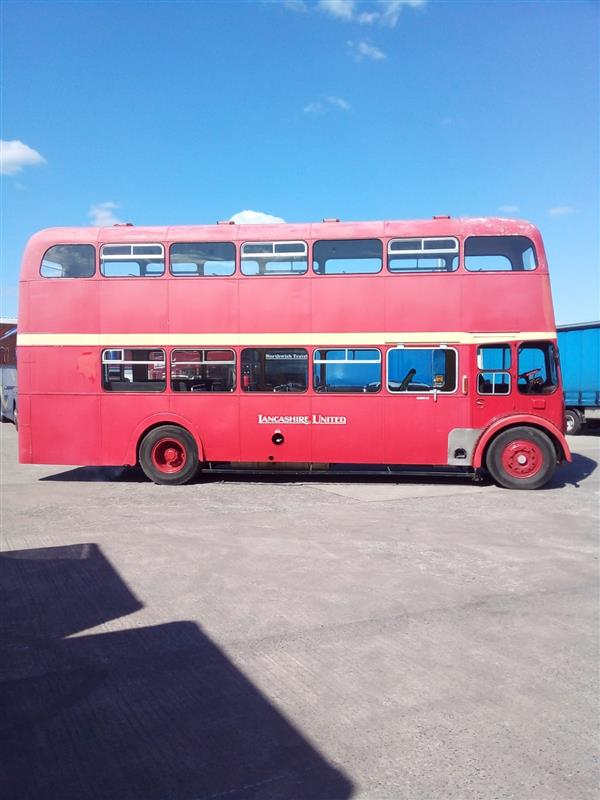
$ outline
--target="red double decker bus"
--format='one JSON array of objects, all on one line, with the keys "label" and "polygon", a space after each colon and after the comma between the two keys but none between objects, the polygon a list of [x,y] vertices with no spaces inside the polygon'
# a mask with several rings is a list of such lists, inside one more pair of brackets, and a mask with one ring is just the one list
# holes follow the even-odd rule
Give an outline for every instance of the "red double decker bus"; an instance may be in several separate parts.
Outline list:
[{"label": "red double decker bus", "polygon": [[319,468],[461,472],[474,475],[486,468],[498,483],[509,488],[537,488],[551,479],[556,463],[571,457],[562,431],[564,411],[549,277],[541,234],[529,223],[511,220],[434,218],[424,221],[249,225],[219,224],[210,226],[78,228],[49,229],[34,235],[26,247],[21,274],[19,323],[20,417],[20,461],[27,463],[107,465],[140,465],[156,483],[183,484],[201,467],[214,470],[232,465]]}]

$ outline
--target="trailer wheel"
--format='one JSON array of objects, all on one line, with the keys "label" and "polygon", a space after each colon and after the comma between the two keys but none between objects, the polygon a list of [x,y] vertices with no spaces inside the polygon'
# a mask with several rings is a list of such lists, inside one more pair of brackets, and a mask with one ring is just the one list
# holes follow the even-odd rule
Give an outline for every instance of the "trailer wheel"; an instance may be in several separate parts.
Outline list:
[{"label": "trailer wheel", "polygon": [[567,434],[572,435],[577,435],[581,430],[583,426],[583,421],[581,415],[577,409],[567,408],[565,412],[565,429]]},{"label": "trailer wheel", "polygon": [[508,489],[536,489],[546,484],[552,477],[556,463],[556,455],[553,444],[547,435],[538,429],[527,427],[515,427],[502,432],[492,441],[487,452],[486,461],[487,469],[498,484]]},{"label": "trailer wheel", "polygon": [[142,440],[139,451],[139,461],[142,469],[149,479],[158,484],[175,485],[184,484],[194,476],[198,468],[198,453],[196,444],[190,433],[184,429],[174,425],[165,425],[151,430]]}]

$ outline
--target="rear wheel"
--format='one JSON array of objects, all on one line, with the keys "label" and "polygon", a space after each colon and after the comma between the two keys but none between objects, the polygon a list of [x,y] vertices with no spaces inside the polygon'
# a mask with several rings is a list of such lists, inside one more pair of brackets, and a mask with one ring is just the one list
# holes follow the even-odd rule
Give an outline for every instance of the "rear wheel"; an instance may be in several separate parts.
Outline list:
[{"label": "rear wheel", "polygon": [[536,489],[546,484],[552,477],[556,463],[556,455],[553,444],[547,435],[538,429],[526,427],[516,427],[499,434],[492,442],[487,452],[486,463],[487,468],[496,482],[505,488],[518,489]]},{"label": "rear wheel", "polygon": [[579,433],[583,425],[583,421],[581,415],[577,409],[568,408],[565,412],[565,429],[567,434],[571,435],[575,435]]},{"label": "rear wheel", "polygon": [[196,474],[198,467],[198,453],[196,444],[190,433],[184,429],[173,425],[165,425],[154,429],[147,434],[142,441],[139,451],[139,461],[143,471],[152,481],[158,484],[164,484],[177,485],[186,483]]}]

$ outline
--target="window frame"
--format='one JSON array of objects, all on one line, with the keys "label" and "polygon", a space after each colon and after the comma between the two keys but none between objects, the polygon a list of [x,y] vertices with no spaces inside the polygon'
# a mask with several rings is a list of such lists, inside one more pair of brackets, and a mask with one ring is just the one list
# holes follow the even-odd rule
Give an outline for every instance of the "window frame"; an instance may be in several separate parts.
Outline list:
[{"label": "window frame", "polygon": [[[486,397],[508,397],[512,395],[514,386],[513,375],[513,371],[514,353],[510,343],[502,342],[497,343],[483,344],[478,344],[476,352],[476,392],[477,396]],[[509,356],[509,367],[505,369],[487,369],[483,367],[483,350],[486,348],[504,348],[508,350]],[[502,375],[508,375],[508,392],[481,392],[479,386],[479,379],[483,374]]]},{"label": "window frame", "polygon": [[[384,271],[385,261],[385,253],[384,238],[375,236],[367,238],[363,237],[359,238],[336,239],[332,238],[321,238],[312,240],[310,264],[310,272],[312,276],[318,276],[319,278],[328,277],[346,278],[351,277],[362,277],[366,276],[379,275]],[[329,272],[316,270],[314,253],[316,245],[322,242],[326,243],[337,242],[353,242],[357,243],[362,242],[375,242],[376,240],[381,246],[380,267],[377,271],[361,272]],[[349,262],[353,259],[347,259]]]},{"label": "window frame", "polygon": [[[416,236],[410,236],[394,237],[388,240],[386,248],[386,272],[391,275],[396,275],[409,274],[413,275],[420,274],[452,274],[458,272],[462,266],[461,251],[461,243],[459,238],[454,235],[442,236]],[[390,259],[402,255],[411,255],[415,257],[435,256],[442,254],[452,254],[456,259],[456,267],[450,270],[442,269],[420,269],[392,270],[390,267]],[[422,244],[426,241],[447,241],[452,240],[455,244],[455,249],[451,250],[447,248],[433,249],[425,250],[423,246],[420,250],[412,250],[410,249],[391,252],[390,247],[394,242],[403,241],[412,241],[415,240],[420,240]]]},{"label": "window frame", "polygon": [[[154,395],[159,394],[164,394],[169,387],[169,382],[167,378],[167,348],[163,346],[149,347],[113,346],[101,348],[101,371],[100,380],[103,393],[108,394],[150,394]],[[104,380],[104,367],[114,365],[120,366],[127,365],[131,365],[152,364],[156,363],[156,359],[141,361],[124,360],[123,355],[126,350],[135,351],[140,350],[149,352],[160,351],[163,353],[163,360],[165,372],[164,388],[153,390],[119,389],[115,391],[106,388]],[[121,351],[122,355],[120,360],[109,359],[105,360],[105,353],[116,351]]]},{"label": "window frame", "polygon": [[[198,279],[233,278],[238,272],[238,248],[235,242],[230,240],[208,241],[201,241],[196,240],[192,241],[175,241],[169,242],[168,249],[168,269],[164,272],[170,277],[177,279],[185,278],[190,279]],[[172,269],[171,251],[174,246],[181,245],[197,245],[212,245],[221,244],[232,245],[234,249],[234,256],[233,260],[234,266],[233,272],[225,275],[186,275],[174,273]]]},{"label": "window frame", "polygon": [[[387,393],[393,396],[410,396],[442,394],[443,395],[452,395],[457,393],[459,389],[459,352],[457,347],[443,344],[437,345],[401,345],[389,346],[386,352],[385,370],[385,386]],[[432,389],[415,391],[394,391],[389,388],[389,353],[399,349],[408,351],[419,350],[435,350],[452,351],[455,355],[455,388],[451,391],[445,391],[433,388]]]},{"label": "window frame", "polygon": [[[508,397],[512,394],[513,388],[512,372],[501,370],[478,370],[477,372],[476,391],[477,395],[483,397]],[[488,392],[481,391],[479,385],[480,377],[485,375],[503,375],[508,376],[508,392],[498,392],[494,391]],[[495,388],[495,382],[492,382],[492,388]]]},{"label": "window frame", "polygon": [[[516,347],[515,369],[516,373],[516,381],[515,379],[516,393],[521,397],[545,397],[555,394],[560,387],[561,381],[558,358],[559,352],[557,344],[550,340],[528,340],[519,342]],[[550,387],[550,391],[534,392],[527,392],[522,390],[524,387],[518,383],[520,376],[525,373],[520,373],[519,359],[522,349],[537,349],[541,350],[546,349],[547,353],[544,353],[544,365],[548,372],[548,376],[556,380]]]},{"label": "window frame", "polygon": [[[99,262],[98,249],[96,245],[88,242],[56,242],[46,249],[41,259],[38,272],[41,277],[46,280],[66,279],[89,280],[95,278],[99,271]],[[94,254],[94,269],[91,275],[81,276],[74,276],[54,275],[56,276],[45,275],[42,273],[43,263],[48,253],[56,247],[83,247],[92,247]]]},{"label": "window frame", "polygon": [[[269,240],[257,241],[251,240],[239,242],[239,274],[245,278],[286,277],[299,277],[309,275],[312,260],[311,255],[311,250],[308,241],[298,239],[296,240]],[[293,256],[304,255],[306,262],[306,269],[301,272],[293,272],[295,271],[276,273],[277,272],[251,274],[244,272],[243,268],[244,258],[244,249],[247,245],[256,246],[261,246],[272,245],[273,249],[271,253],[262,253],[248,254],[248,261],[251,255],[259,256],[270,255],[274,257],[278,255],[286,255]],[[303,254],[297,253],[276,253],[275,249],[276,245],[292,245],[295,244],[302,244],[305,249]]]},{"label": "window frame", "polygon": [[[520,233],[511,233],[491,234],[470,234],[464,237],[462,241],[462,247],[460,263],[464,272],[472,274],[512,274],[531,273],[537,271],[540,266],[540,261],[535,242],[531,237]],[[466,262],[467,241],[474,238],[518,238],[527,239],[530,243],[534,254],[535,264],[534,268],[513,269],[511,264],[511,269],[468,269]]]},{"label": "window frame", "polygon": [[[331,395],[376,395],[382,392],[384,380],[383,361],[383,355],[381,347],[371,346],[315,346],[312,350],[311,356],[312,372],[312,381],[311,388],[314,393],[320,396]],[[380,368],[380,374],[379,387],[376,391],[356,390],[344,390],[343,387],[335,391],[329,392],[317,389],[315,378],[315,365],[318,364],[379,364]],[[379,356],[378,360],[366,359],[357,359],[353,360],[345,359],[316,359],[316,353],[320,351],[343,351],[347,354],[350,350],[354,351],[363,350],[361,351],[370,350],[375,351]]]},{"label": "window frame", "polygon": [[[269,396],[278,394],[291,395],[299,395],[306,394],[311,388],[310,373],[311,369],[310,366],[312,361],[310,348],[306,346],[262,346],[242,346],[239,350],[239,392],[246,396],[259,395]],[[287,350],[296,351],[301,350],[306,353],[306,384],[304,389],[299,391],[285,392],[277,392],[273,389],[269,390],[255,389],[251,390],[245,387],[243,379],[244,375],[243,353],[248,350],[277,351]]]},{"label": "window frame", "polygon": [[[134,279],[136,280],[146,278],[152,279],[163,278],[167,275],[167,268],[166,249],[163,242],[135,242],[131,243],[109,242],[102,243],[99,247],[98,260],[100,277],[104,279]],[[135,263],[133,260],[136,256],[134,249],[136,247],[159,247],[163,250],[161,258],[163,265],[163,270],[161,273],[142,275],[106,275],[103,271],[102,267],[103,261],[109,261],[130,260]],[[129,247],[131,250],[129,257],[125,254],[118,254],[113,257],[103,258],[103,252],[105,247]],[[139,257],[149,261],[158,260],[160,256],[155,256],[144,254],[138,254]]]},{"label": "window frame", "polygon": [[[237,352],[234,347],[172,347],[169,353],[169,390],[176,393],[178,395],[185,396],[189,394],[197,394],[202,396],[223,395],[230,395],[236,393],[238,386],[238,363]],[[233,365],[233,386],[231,389],[202,391],[182,391],[173,388],[173,376],[172,371],[173,363],[173,355],[177,352],[187,352],[199,352],[204,354],[213,351],[227,351],[233,354],[233,359],[229,361],[210,361],[188,362],[178,362],[181,363],[192,364],[200,366],[209,365],[224,365],[229,366]]]}]

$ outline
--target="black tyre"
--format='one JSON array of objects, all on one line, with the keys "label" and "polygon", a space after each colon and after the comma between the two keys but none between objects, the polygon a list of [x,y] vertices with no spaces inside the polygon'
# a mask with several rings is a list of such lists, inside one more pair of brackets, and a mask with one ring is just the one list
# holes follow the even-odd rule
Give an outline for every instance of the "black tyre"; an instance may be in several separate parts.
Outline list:
[{"label": "black tyre", "polygon": [[139,450],[139,463],[145,474],[154,482],[158,484],[178,485],[186,483],[195,475],[198,469],[198,450],[194,439],[188,431],[175,425],[165,425],[154,429],[147,434],[142,441]]},{"label": "black tyre", "polygon": [[568,435],[577,435],[581,430],[583,426],[583,420],[578,410],[571,408],[567,408],[565,412],[565,430]]},{"label": "black tyre", "polygon": [[493,440],[488,449],[486,459],[486,467],[496,482],[503,487],[513,489],[536,489],[546,484],[552,477],[556,464],[556,453],[552,442],[546,434],[537,429],[523,426],[509,429],[501,433]]}]

